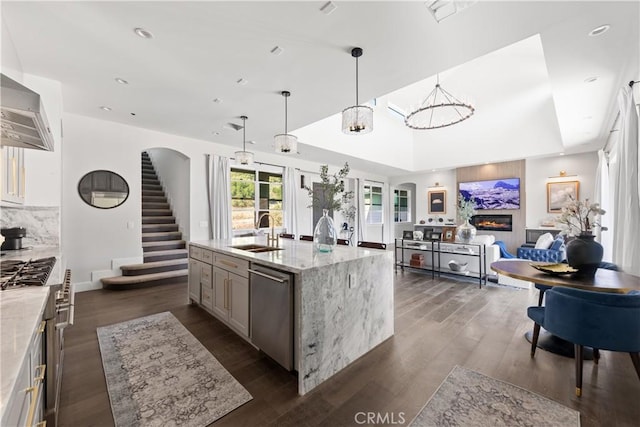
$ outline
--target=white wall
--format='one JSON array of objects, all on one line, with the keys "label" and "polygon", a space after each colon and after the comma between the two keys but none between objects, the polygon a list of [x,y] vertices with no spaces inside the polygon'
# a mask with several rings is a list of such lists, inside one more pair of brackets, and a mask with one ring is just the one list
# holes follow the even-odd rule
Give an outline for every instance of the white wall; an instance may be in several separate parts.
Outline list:
[{"label": "white wall", "polygon": [[[236,147],[182,137],[67,113],[64,117],[65,127],[65,143],[63,149],[63,238],[65,242],[63,251],[69,265],[74,271],[74,281],[83,282],[90,280],[91,272],[111,269],[111,261],[120,258],[142,257],[140,220],[141,216],[141,181],[140,152],[152,148],[168,148],[180,152],[191,161],[189,187],[191,196],[189,210],[190,240],[208,240],[208,227],[200,227],[201,221],[208,221],[208,213],[205,180],[205,153],[232,157]],[[105,210],[93,208],[84,203],[77,194],[77,183],[84,174],[94,169],[107,169],[118,173],[128,182],[130,189],[129,199],[118,208]],[[305,175],[310,171],[319,171],[320,164],[301,160],[296,157],[258,152],[255,159],[261,162],[296,167]],[[348,177],[385,181],[386,177],[363,171],[352,170]],[[299,227],[304,230],[306,220],[312,215],[306,208],[300,208]],[[305,207],[308,203],[308,197],[300,190],[298,204]],[[337,158],[336,165],[329,165],[331,170],[339,170],[341,159]],[[126,228],[131,221],[134,228]]]},{"label": "white wall", "polygon": [[[395,185],[405,183],[416,183],[415,196],[415,216],[413,222],[417,224],[421,219],[427,222],[430,217],[436,225],[437,219],[442,217],[445,221],[451,217],[457,224],[456,211],[457,186],[456,179],[456,172],[455,169],[443,170],[422,174],[407,175],[400,177],[393,177],[390,184]],[[445,214],[441,215],[430,215],[428,212],[428,191],[432,190],[441,191],[446,190],[446,203]]]},{"label": "white wall", "polygon": [[[528,228],[539,227],[543,220],[558,216],[547,212],[547,182],[579,181],[579,196],[581,200],[593,198],[595,186],[595,178],[598,161],[597,152],[588,152],[579,154],[530,159],[526,159],[526,195],[527,199],[526,212],[526,224]],[[575,175],[562,178],[549,178],[558,176],[561,170],[566,171],[567,175]]]},{"label": "white wall", "polygon": [[152,160],[156,173],[163,187],[171,208],[184,240],[189,240],[190,232],[190,200],[191,196],[190,185],[190,160],[184,155],[174,150],[162,148],[155,148],[147,150]]}]

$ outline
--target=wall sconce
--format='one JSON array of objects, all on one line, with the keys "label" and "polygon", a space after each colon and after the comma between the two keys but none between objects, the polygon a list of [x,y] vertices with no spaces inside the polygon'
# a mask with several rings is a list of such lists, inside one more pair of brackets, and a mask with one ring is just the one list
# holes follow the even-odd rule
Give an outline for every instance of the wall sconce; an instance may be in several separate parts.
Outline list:
[{"label": "wall sconce", "polygon": [[555,176],[550,176],[549,179],[558,178],[576,177],[577,175],[574,174],[570,175],[569,176],[565,170],[560,170],[559,173],[559,175]]}]

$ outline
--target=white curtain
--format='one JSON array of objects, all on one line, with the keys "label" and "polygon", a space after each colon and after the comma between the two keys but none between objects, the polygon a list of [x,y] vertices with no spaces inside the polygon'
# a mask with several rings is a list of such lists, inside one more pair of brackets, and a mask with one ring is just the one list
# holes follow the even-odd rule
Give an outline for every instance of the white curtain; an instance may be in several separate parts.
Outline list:
[{"label": "white curtain", "polygon": [[607,154],[602,150],[598,150],[598,157],[599,160],[596,173],[596,179],[594,193],[594,202],[599,203],[601,207],[607,213],[599,218],[601,226],[607,230],[603,232],[600,228],[596,228],[596,240],[602,244],[604,250],[603,259],[605,261],[612,262],[613,242],[614,225],[612,219],[614,215],[613,206],[611,202],[612,196],[610,189],[608,159]]},{"label": "white curtain", "polygon": [[231,206],[230,169],[228,158],[220,156],[215,156],[207,155],[207,193],[209,209],[210,223],[209,231],[211,239],[232,239]]},{"label": "white curtain", "polygon": [[639,160],[638,141],[638,118],[633,93],[631,87],[625,87],[619,92],[618,101],[620,112],[620,134],[619,139],[613,148],[609,166],[611,185],[613,189],[613,222],[615,226],[613,233],[613,262],[624,271],[631,274],[640,276],[640,187],[638,171]]},{"label": "white curtain", "polygon": [[297,186],[297,175],[296,170],[292,167],[285,167],[283,175],[283,191],[284,225],[287,233],[297,235],[298,231],[297,219],[298,215]]},{"label": "white curtain", "polygon": [[366,241],[366,216],[364,195],[365,193],[364,186],[365,184],[363,179],[357,179],[358,185],[358,203],[357,207],[358,211],[358,241]]}]

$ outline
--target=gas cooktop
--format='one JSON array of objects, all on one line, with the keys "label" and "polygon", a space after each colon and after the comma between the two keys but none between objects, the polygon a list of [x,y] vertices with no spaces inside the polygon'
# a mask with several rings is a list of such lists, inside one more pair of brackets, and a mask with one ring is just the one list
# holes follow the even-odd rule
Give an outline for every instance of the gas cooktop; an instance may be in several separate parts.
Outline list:
[{"label": "gas cooktop", "polygon": [[56,257],[44,258],[26,261],[12,260],[4,260],[0,261],[0,289],[4,290],[28,286],[44,286],[56,262]]}]

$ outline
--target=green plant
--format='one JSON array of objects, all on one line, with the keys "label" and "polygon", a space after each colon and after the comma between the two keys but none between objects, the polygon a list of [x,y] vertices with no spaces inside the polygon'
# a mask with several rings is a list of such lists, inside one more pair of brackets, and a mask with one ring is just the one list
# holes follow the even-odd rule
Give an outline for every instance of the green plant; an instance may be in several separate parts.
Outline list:
[{"label": "green plant", "polygon": [[470,220],[472,216],[476,214],[476,210],[474,208],[474,203],[471,199],[467,200],[461,195],[459,195],[458,198],[457,214],[459,218],[464,221]]},{"label": "green plant", "polygon": [[313,202],[307,207],[317,207],[331,211],[340,212],[350,224],[355,220],[356,208],[351,204],[355,193],[352,191],[345,191],[345,185],[344,181],[349,173],[349,166],[346,162],[343,167],[337,173],[329,174],[329,170],[328,165],[321,165],[320,170],[320,181],[316,187],[316,191],[311,187],[305,185],[304,188]]}]

